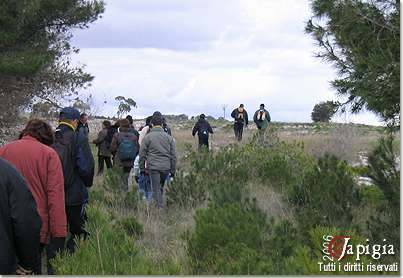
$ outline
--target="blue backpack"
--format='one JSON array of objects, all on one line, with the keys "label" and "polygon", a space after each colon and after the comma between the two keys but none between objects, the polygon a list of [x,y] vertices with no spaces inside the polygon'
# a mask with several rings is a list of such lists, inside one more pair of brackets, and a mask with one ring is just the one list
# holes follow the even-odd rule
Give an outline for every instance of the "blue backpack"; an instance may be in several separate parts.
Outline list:
[{"label": "blue backpack", "polygon": [[118,150],[119,159],[122,161],[129,161],[134,160],[137,155],[137,150],[134,143],[129,139],[124,137],[119,145]]}]

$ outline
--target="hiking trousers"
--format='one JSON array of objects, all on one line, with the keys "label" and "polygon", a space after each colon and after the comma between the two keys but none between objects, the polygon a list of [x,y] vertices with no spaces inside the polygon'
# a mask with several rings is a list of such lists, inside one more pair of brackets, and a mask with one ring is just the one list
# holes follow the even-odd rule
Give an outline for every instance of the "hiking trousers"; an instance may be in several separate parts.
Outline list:
[{"label": "hiking trousers", "polygon": [[168,178],[170,171],[168,171],[150,170],[149,176],[150,175],[151,186],[153,194],[153,198],[158,208],[163,208],[163,187],[167,178]]},{"label": "hiking trousers", "polygon": [[112,168],[112,164],[111,157],[102,156],[98,156],[98,173],[99,175],[103,173],[104,169],[104,164],[106,164],[107,169],[108,169]]},{"label": "hiking trousers", "polygon": [[208,150],[209,148],[209,138],[207,137],[201,137],[200,135],[199,140],[199,150],[206,149]]},{"label": "hiking trousers", "polygon": [[67,242],[67,248],[72,254],[75,250],[76,244],[74,241],[75,238],[81,238],[86,239],[88,235],[88,233],[84,228],[85,223],[87,219],[85,209],[85,204],[81,204],[83,205],[66,206],[66,215],[68,224],[68,228],[71,235],[68,241]]},{"label": "hiking trousers", "polygon": [[238,141],[241,141],[242,139],[243,131],[243,127],[244,127],[243,123],[237,123],[237,121],[234,125],[234,130],[235,136]]}]

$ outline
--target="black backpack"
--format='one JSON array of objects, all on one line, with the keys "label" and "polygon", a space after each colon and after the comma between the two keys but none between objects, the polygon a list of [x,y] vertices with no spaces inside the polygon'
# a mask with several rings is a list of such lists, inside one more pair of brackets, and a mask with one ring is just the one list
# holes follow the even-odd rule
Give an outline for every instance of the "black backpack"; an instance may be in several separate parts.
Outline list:
[{"label": "black backpack", "polygon": [[55,143],[51,146],[57,153],[61,161],[63,170],[65,190],[73,184],[75,171],[73,163],[74,154],[75,152],[74,147],[76,138],[74,132],[64,132],[64,133],[60,130],[56,130],[55,135]]}]

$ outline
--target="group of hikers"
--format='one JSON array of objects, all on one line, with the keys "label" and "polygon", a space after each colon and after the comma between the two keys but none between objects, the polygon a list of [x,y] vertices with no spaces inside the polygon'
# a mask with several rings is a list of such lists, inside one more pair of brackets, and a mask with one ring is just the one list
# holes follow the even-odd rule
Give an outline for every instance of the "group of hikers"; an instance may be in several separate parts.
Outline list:
[{"label": "group of hikers", "polygon": [[[64,107],[59,114],[58,125],[55,130],[45,121],[38,119],[29,120],[18,139],[0,147],[0,247],[0,274],[42,274],[42,255],[46,253],[47,274],[54,274],[54,270],[50,262],[58,252],[65,250],[71,253],[75,251],[77,239],[86,239],[89,235],[85,228],[86,216],[86,207],[89,197],[88,189],[93,185],[95,166],[89,139],[88,115],[72,107]],[[177,159],[175,141],[166,120],[160,112],[156,111],[152,116],[146,118],[145,125],[137,130],[133,124],[133,119],[130,115],[114,124],[107,120],[102,122],[102,129],[98,134],[96,139],[92,141],[98,147],[98,175],[103,175],[105,164],[108,169],[113,167],[122,170],[122,190],[129,191],[129,179],[133,175],[143,196],[149,204],[153,202],[158,209],[164,208],[163,197],[164,187],[175,176]],[[198,135],[200,150],[209,148],[209,135],[214,133],[204,114],[201,114],[192,131],[193,136]],[[244,125],[248,126],[248,116],[243,103],[230,114],[235,119],[234,128],[236,139],[241,142]],[[270,116],[263,103],[253,118],[262,135],[270,122]]]}]

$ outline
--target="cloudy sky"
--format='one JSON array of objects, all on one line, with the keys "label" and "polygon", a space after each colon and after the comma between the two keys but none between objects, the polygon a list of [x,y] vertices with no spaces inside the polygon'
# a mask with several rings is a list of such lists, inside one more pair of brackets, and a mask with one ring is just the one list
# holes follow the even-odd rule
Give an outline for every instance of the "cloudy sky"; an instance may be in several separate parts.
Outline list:
[{"label": "cloudy sky", "polygon": [[[241,103],[245,104],[247,110],[252,114],[261,103],[265,103],[275,121],[309,122],[313,106],[318,102],[337,98],[328,83],[335,77],[335,71],[328,65],[313,57],[316,48],[313,39],[304,33],[304,25],[310,15],[309,0],[299,0],[106,0],[106,11],[102,18],[85,30],[74,32],[73,44],[82,50],[74,57],[75,61],[86,65],[86,70],[95,76],[93,86],[84,93],[94,94],[100,112],[109,115],[116,114],[115,96],[122,95],[137,100],[138,108],[132,113],[137,119],[158,110],[165,114],[182,114],[193,115],[204,113],[215,116],[223,116],[222,105],[227,105],[227,113]],[[376,117],[368,112],[355,116],[346,115],[338,117],[337,121],[347,122],[378,123]]]}]

